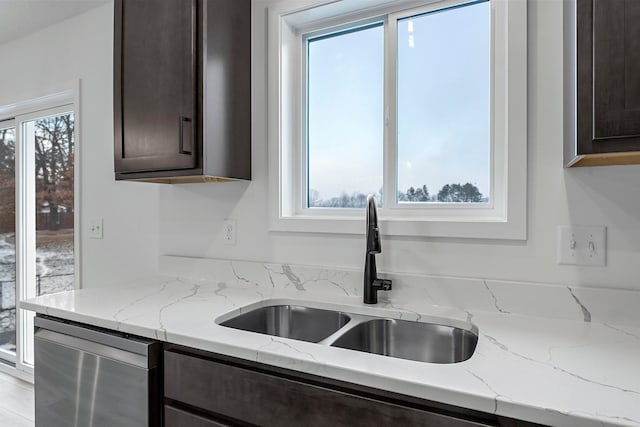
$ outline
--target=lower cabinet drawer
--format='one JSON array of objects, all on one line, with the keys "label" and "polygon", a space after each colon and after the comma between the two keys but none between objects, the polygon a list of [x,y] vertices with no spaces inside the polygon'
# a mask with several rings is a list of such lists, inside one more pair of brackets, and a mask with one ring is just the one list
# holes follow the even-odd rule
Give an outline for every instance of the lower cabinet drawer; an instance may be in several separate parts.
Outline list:
[{"label": "lower cabinet drawer", "polygon": [[229,427],[230,425],[211,420],[169,405],[165,405],[164,413],[165,427]]},{"label": "lower cabinet drawer", "polygon": [[165,383],[165,397],[230,419],[261,426],[348,426],[352,427],[393,426],[467,427],[492,425],[416,408],[405,406],[351,393],[347,391],[334,389],[279,376],[172,351],[166,351],[164,361]]}]

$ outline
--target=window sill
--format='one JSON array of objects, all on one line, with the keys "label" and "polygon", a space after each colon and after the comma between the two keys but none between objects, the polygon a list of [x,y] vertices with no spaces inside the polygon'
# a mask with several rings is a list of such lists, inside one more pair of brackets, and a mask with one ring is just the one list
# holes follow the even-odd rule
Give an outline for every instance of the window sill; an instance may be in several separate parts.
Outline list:
[{"label": "window sill", "polygon": [[[463,218],[404,218],[379,216],[380,233],[385,236],[419,237],[458,238],[516,240],[526,240],[526,216],[518,216],[522,219],[518,221],[508,221],[503,218],[486,218],[471,219],[467,217]],[[348,235],[355,234],[363,234],[365,227],[364,211],[362,217],[346,216],[317,216],[305,215],[281,216],[271,220],[270,231],[287,232],[342,234]]]}]

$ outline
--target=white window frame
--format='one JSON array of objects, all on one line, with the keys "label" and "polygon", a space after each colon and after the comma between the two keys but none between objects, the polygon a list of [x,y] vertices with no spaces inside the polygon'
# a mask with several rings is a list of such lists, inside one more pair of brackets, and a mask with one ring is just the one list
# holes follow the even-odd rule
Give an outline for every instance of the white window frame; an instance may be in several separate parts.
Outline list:
[{"label": "white window frame", "polygon": [[[15,202],[16,210],[18,206],[17,193],[17,187],[18,183],[17,179],[18,171],[17,173],[18,166],[17,149],[18,151],[17,142],[17,131],[14,117],[8,118],[2,118],[0,115],[0,129],[5,129],[14,128],[14,163],[15,177],[14,181],[16,186],[15,191],[16,197]],[[18,263],[18,254],[19,250],[16,240],[16,267],[15,276],[16,288],[14,294],[16,298],[16,305],[15,303],[16,311],[16,334],[18,330],[17,327],[18,319],[17,319],[19,311],[17,303],[19,293],[18,286],[18,276],[19,272]],[[12,354],[6,350],[0,350],[1,359],[7,362],[15,364],[16,360],[16,355]],[[14,227],[16,235],[17,237],[17,211],[16,213],[16,223]],[[17,353],[18,341],[18,336],[16,335],[16,353]]]},{"label": "white window frame", "polygon": [[[384,187],[387,192],[396,188],[395,93],[396,19],[465,3],[459,0],[403,1],[372,0],[360,1],[345,0],[329,2],[307,1],[303,5],[298,1],[277,4],[269,9],[268,32],[268,87],[270,230],[278,231],[362,234],[364,214],[362,209],[305,208],[306,188],[306,35],[333,32],[359,25],[388,19],[384,28],[393,36],[385,35],[385,109],[389,119],[385,127],[384,146]],[[394,197],[378,210],[383,235],[526,240],[527,164],[527,116],[526,103],[527,77],[526,0],[490,0],[492,25],[492,101],[490,202],[486,204],[398,204]]]},{"label": "white window frame", "polygon": [[0,121],[11,122],[15,128],[16,209],[16,353],[15,358],[2,357],[15,364],[14,368],[0,362],[0,370],[33,383],[33,366],[29,361],[33,356],[33,320],[35,313],[20,308],[19,301],[35,297],[36,286],[35,281],[36,258],[35,233],[36,218],[35,213],[35,182],[34,169],[31,163],[35,162],[35,147],[23,144],[23,124],[38,118],[70,112],[74,113],[74,275],[74,288],[80,288],[81,268],[80,182],[81,171],[80,82],[76,80],[71,89],[0,107]]}]

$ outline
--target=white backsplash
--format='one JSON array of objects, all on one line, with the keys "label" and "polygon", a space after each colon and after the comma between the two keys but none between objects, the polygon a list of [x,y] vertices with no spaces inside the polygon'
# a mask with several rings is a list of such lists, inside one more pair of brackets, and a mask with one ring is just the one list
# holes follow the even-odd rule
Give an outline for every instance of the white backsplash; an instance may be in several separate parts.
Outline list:
[{"label": "white backsplash", "polygon": [[[379,276],[393,280],[393,288],[390,292],[379,291],[379,305],[383,307],[401,306],[404,311],[420,311],[425,305],[450,307],[466,310],[507,313],[539,317],[601,323],[607,325],[640,326],[640,291],[555,285],[521,282],[498,281],[485,278],[463,278],[379,272]],[[267,298],[270,289],[307,291],[311,294],[339,296],[361,296],[363,287],[363,271],[353,270],[231,260],[161,256],[160,261],[160,274],[195,279],[215,280],[221,288],[231,285],[251,288]]]}]

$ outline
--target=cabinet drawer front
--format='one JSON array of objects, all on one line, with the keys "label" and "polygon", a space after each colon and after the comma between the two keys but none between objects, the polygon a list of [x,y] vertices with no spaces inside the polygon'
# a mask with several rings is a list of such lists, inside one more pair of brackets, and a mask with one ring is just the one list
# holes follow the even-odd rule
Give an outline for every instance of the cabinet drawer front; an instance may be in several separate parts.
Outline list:
[{"label": "cabinet drawer front", "polygon": [[165,427],[229,427],[230,425],[211,420],[168,405],[165,405]]},{"label": "cabinet drawer front", "polygon": [[369,398],[256,371],[170,351],[165,351],[165,397],[237,420],[263,426],[372,426],[399,426],[403,425],[436,427],[443,426],[477,426],[488,425]]}]

